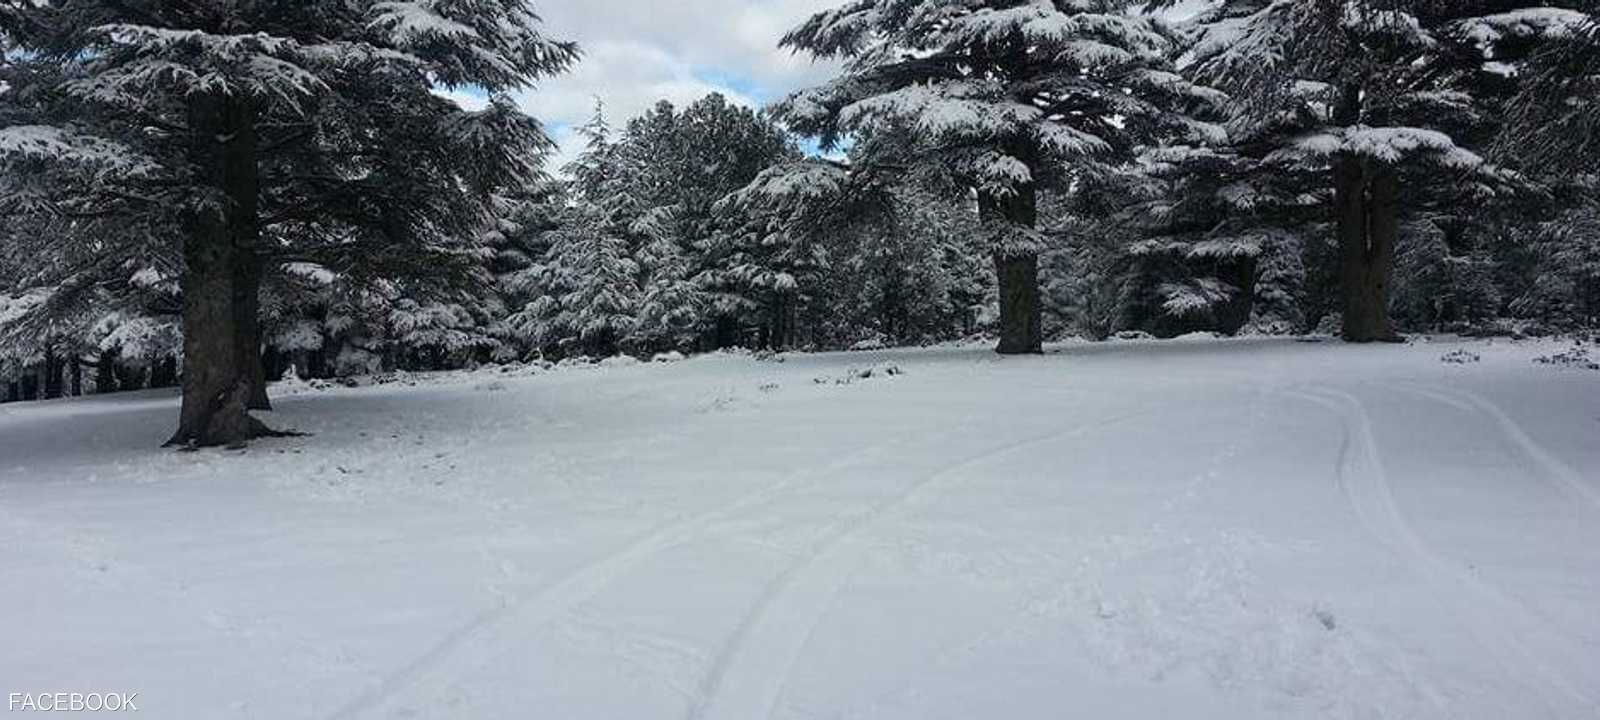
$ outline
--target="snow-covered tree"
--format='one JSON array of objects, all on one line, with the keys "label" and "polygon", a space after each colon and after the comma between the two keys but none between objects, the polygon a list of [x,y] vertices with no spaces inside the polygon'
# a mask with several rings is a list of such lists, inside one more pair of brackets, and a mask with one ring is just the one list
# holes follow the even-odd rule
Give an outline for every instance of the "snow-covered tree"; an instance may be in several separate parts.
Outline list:
[{"label": "snow-covered tree", "polygon": [[635,314],[639,298],[638,271],[626,233],[631,231],[639,203],[627,183],[632,174],[599,105],[592,119],[578,131],[588,141],[583,153],[565,169],[571,180],[572,204],[555,219],[556,229],[549,233],[549,248],[535,270],[540,295],[509,320],[520,333],[546,350],[564,354],[576,351],[599,357],[615,354],[636,324]]},{"label": "snow-covered tree", "polygon": [[748,219],[722,199],[749,183],[769,166],[798,157],[789,138],[764,115],[734,104],[720,94],[711,94],[681,109],[663,102],[629,123],[619,143],[621,154],[628,159],[630,191],[641,208],[629,230],[641,274],[641,283],[649,299],[640,309],[651,317],[642,317],[634,342],[644,347],[662,342],[664,333],[677,336],[679,346],[696,343],[717,346],[740,342],[738,329],[754,322],[764,303],[755,296],[766,292],[739,279],[755,276],[733,272],[740,260],[728,252],[730,240],[747,236]]},{"label": "snow-covered tree", "polygon": [[[910,152],[891,152],[896,161],[922,167],[933,165],[962,179],[973,190],[1000,283],[1001,353],[1038,353],[1043,338],[1037,260],[1042,238],[1037,229],[1039,189],[1098,172],[1126,158],[1137,147],[1165,134],[1215,139],[1219,131],[1174,111],[1216,99],[1173,72],[1168,58],[1175,39],[1159,21],[1132,12],[1132,1],[1061,2],[1045,0],[854,0],[835,10],[815,15],[786,37],[783,45],[821,57],[845,60],[846,72],[830,83],[795,94],[778,106],[779,117],[795,130],[819,137],[826,148],[852,138],[870,149],[873,134],[904,133],[914,141]],[[881,161],[869,153],[863,159],[870,165]]]},{"label": "snow-covered tree", "polygon": [[549,181],[499,199],[495,226],[484,235],[484,245],[489,254],[487,262],[494,281],[492,292],[480,302],[493,316],[490,333],[499,341],[492,358],[503,361],[519,359],[539,349],[535,338],[520,332],[517,325],[509,321],[543,293],[543,262],[550,249],[553,233],[558,229],[568,201],[565,182]]},{"label": "snow-covered tree", "polygon": [[1591,174],[1564,190],[1568,196],[1558,198],[1558,210],[1546,214],[1549,220],[1512,229],[1512,238],[1517,248],[1526,250],[1531,258],[1525,269],[1526,284],[1511,302],[1511,309],[1516,316],[1540,322],[1556,329],[1579,330],[1600,328],[1600,179]]},{"label": "snow-covered tree", "polygon": [[705,311],[706,298],[702,288],[694,279],[694,266],[673,228],[681,227],[668,209],[659,209],[637,222],[635,229],[649,239],[634,255],[643,277],[637,309],[637,321],[629,342],[638,348],[650,352],[692,349],[698,340]]},{"label": "snow-covered tree", "polygon": [[[239,444],[268,430],[245,411],[264,398],[259,362],[258,289],[272,262],[309,256],[357,276],[410,271],[447,278],[472,264],[472,243],[493,188],[529,178],[547,141],[538,123],[518,112],[502,95],[567,66],[576,58],[575,46],[546,38],[533,11],[521,0],[358,0],[324,3],[157,2],[146,0],[75,0],[0,5],[0,28],[11,45],[3,66],[5,128],[0,130],[0,159],[7,172],[2,197],[12,211],[75,219],[57,224],[65,243],[86,243],[103,236],[182,247],[184,400],[174,444]],[[477,87],[493,96],[488,109],[468,113],[433,92],[440,87]]]},{"label": "snow-covered tree", "polygon": [[779,164],[762,172],[746,187],[730,195],[719,205],[726,218],[723,226],[705,245],[713,265],[699,277],[700,284],[713,290],[716,314],[728,318],[745,311],[759,317],[757,344],[771,348],[790,348],[798,336],[797,320],[813,292],[817,291],[820,274],[831,263],[822,238],[836,227],[849,204],[843,192],[848,183],[845,171],[826,163],[812,161]]},{"label": "snow-covered tree", "polygon": [[1571,33],[1586,20],[1578,10],[1524,2],[1403,2],[1396,0],[1223,0],[1200,20],[1202,28],[1185,63],[1192,76],[1232,92],[1236,113],[1231,140],[1244,157],[1269,169],[1289,168],[1326,174],[1332,181],[1317,193],[1333,210],[1339,242],[1339,272],[1344,336],[1358,342],[1395,338],[1390,309],[1397,246],[1406,220],[1402,210],[1424,208],[1431,202],[1483,202],[1514,185],[1516,179],[1483,162],[1479,152],[1493,135],[1499,102],[1515,91],[1515,80],[1540,38]]},{"label": "snow-covered tree", "polygon": [[637,178],[644,169],[633,155],[626,153],[605,113],[603,103],[597,101],[591,118],[575,132],[586,141],[585,150],[563,170],[571,179],[569,186],[574,203],[587,206],[613,234],[622,235],[629,233],[635,221],[647,208],[639,196]]},{"label": "snow-covered tree", "polygon": [[[1592,173],[1600,163],[1600,16],[1591,8],[1586,24],[1573,29],[1570,22],[1547,23],[1546,32],[1532,33],[1533,19],[1525,29],[1507,22],[1479,29],[1480,36],[1541,35],[1543,42],[1527,62],[1503,67],[1527,78],[1511,105],[1501,144],[1501,160],[1533,173]],[[1563,17],[1561,11],[1549,8],[1527,10],[1533,17]]]},{"label": "snow-covered tree", "polygon": [[562,227],[553,234],[553,244],[543,266],[543,296],[528,306],[514,322],[525,328],[524,332],[546,348],[561,354],[581,353],[596,357],[606,357],[616,354],[635,326],[639,295],[636,277],[637,266],[631,258],[626,240],[609,232],[604,218],[591,209],[579,207],[563,218]]},{"label": "snow-covered tree", "polygon": [[828,273],[827,293],[838,305],[827,312],[843,321],[836,334],[849,341],[874,340],[902,344],[952,339],[973,333],[991,290],[984,248],[978,245],[977,219],[966,197],[948,197],[953,188],[917,184],[897,183],[881,188],[881,198],[858,200],[860,217],[842,227],[828,247],[835,271]]},{"label": "snow-covered tree", "polygon": [[[1309,238],[1324,227],[1314,189],[1323,183],[1321,175],[1295,167],[1264,163],[1251,145],[1197,147],[1171,145],[1147,149],[1136,162],[1117,173],[1081,184],[1065,211],[1067,222],[1089,222],[1089,228],[1075,233],[1102,239],[1088,244],[1084,258],[1109,287],[1084,288],[1098,299],[1095,308],[1106,308],[1108,298],[1116,297],[1115,329],[1140,330],[1164,337],[1193,331],[1286,333],[1304,329],[1305,314],[1298,297],[1306,275],[1302,256]],[[1120,264],[1104,257],[1107,238],[1122,249]]]}]

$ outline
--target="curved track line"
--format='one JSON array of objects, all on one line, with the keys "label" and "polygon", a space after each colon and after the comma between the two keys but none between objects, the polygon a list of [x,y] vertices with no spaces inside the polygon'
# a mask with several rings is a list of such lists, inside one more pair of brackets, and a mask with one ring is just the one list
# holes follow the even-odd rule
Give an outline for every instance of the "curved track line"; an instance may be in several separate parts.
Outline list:
[{"label": "curved track line", "polygon": [[[1557,650],[1566,657],[1582,657],[1565,649],[1569,641],[1549,628],[1522,605],[1439,555],[1424,541],[1400,509],[1380,455],[1370,414],[1360,399],[1344,391],[1323,387],[1320,394],[1309,390],[1287,391],[1291,395],[1300,397],[1330,410],[1344,426],[1339,473],[1340,487],[1362,524],[1380,541],[1404,554],[1411,565],[1428,577],[1435,590],[1478,639],[1522,659],[1526,666],[1537,670],[1543,681],[1584,704],[1591,711],[1598,708],[1594,699],[1530,649],[1522,638],[1539,638],[1541,647]],[[1505,654],[1497,657],[1509,674],[1519,675],[1523,667],[1507,662]],[[1557,711],[1546,697],[1539,698],[1554,715]],[[1461,601],[1469,597],[1477,600],[1470,603]]]},{"label": "curved track line", "polygon": [[1150,413],[1142,411],[1095,423],[1066,428],[982,451],[914,482],[906,489],[849,522],[767,585],[725,644],[703,684],[699,702],[689,711],[690,720],[725,718],[732,720],[753,720],[771,717],[798,657],[855,567],[841,550],[863,530],[892,513],[911,504],[944,480],[974,465],[1033,446],[1087,433]]},{"label": "curved track line", "polygon": [[[1159,530],[1168,515],[1195,499],[1198,492],[1217,478],[1213,472],[1198,472],[1173,492],[1150,514],[1124,525],[1117,535],[1145,534]],[[979,648],[1001,639],[1014,637],[1026,619],[1020,608],[1017,614],[996,628],[984,631],[979,638],[940,651],[933,658],[934,667],[948,669],[960,660],[975,654]],[[1256,439],[1256,433],[1266,416],[1265,401],[1282,393],[1280,388],[1272,387],[1255,390],[1245,428],[1233,435],[1234,441],[1211,455],[1207,466],[1215,471],[1221,463],[1238,456],[1242,449],[1237,438]],[[869,708],[881,707],[890,697],[902,698],[910,694],[910,680],[875,694]],[[1102,573],[1108,573],[1127,563],[1134,556],[1126,554],[1108,559],[1098,567]],[[1029,593],[1020,607],[1025,607],[1035,601],[1053,599],[1051,593]],[[1068,583],[1075,575],[1076,571],[1051,578],[1062,584]]]},{"label": "curved track line", "polygon": [[400,668],[386,675],[377,685],[326,716],[326,720],[344,720],[358,716],[412,685],[456,654],[466,641],[481,637],[491,628],[513,619],[538,627],[568,609],[597,594],[618,577],[642,561],[687,539],[711,524],[742,512],[774,498],[809,477],[820,475],[848,466],[861,458],[897,445],[916,440],[918,436],[907,436],[893,442],[875,444],[848,454],[822,467],[792,472],[781,481],[744,496],[727,505],[658,527],[635,538],[621,550],[576,568],[561,579],[531,595],[516,599],[503,598],[501,604],[479,614],[448,632],[425,651]]},{"label": "curved track line", "polygon": [[1564,494],[1575,500],[1588,504],[1593,511],[1600,512],[1600,490],[1582,480],[1583,476],[1531,437],[1524,427],[1498,406],[1480,394],[1462,389],[1428,386],[1404,385],[1405,389],[1460,407],[1464,405],[1484,414],[1495,423],[1510,442],[1542,469],[1544,474],[1554,481]]}]

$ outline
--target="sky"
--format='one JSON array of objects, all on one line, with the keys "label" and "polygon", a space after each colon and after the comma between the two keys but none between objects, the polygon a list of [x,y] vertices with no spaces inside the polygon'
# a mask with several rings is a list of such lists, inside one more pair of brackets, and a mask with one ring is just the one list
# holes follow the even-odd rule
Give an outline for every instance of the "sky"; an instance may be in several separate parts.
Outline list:
[{"label": "sky", "polygon": [[[547,124],[561,149],[549,168],[556,171],[580,152],[583,141],[573,130],[591,117],[596,98],[602,99],[611,124],[619,126],[664,98],[682,107],[711,92],[719,92],[740,104],[761,108],[797,89],[826,80],[838,70],[832,63],[818,63],[777,46],[782,36],[813,13],[842,5],[845,0],[532,0],[551,37],[578,41],[585,56],[570,73],[545,80],[536,88],[516,96],[525,111]],[[481,99],[462,93],[454,96],[465,105],[481,104]]]},{"label": "sky", "polygon": [[[584,58],[568,73],[542,81],[538,87],[515,96],[524,110],[544,122],[562,148],[549,167],[557,170],[581,150],[582,142],[573,130],[591,117],[597,97],[603,100],[608,121],[619,126],[664,98],[682,107],[714,91],[746,106],[762,107],[797,89],[829,78],[837,68],[777,47],[782,35],[813,13],[841,4],[842,0],[533,0],[533,7],[543,18],[549,36],[579,42]],[[465,105],[481,104],[481,100],[462,94],[454,96]]]}]

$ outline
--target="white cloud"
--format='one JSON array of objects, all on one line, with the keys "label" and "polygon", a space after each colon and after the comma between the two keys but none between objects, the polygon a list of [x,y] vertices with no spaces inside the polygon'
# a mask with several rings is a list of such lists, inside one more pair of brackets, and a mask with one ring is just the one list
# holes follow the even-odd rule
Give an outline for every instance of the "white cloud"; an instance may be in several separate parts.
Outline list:
[{"label": "white cloud", "polygon": [[721,92],[735,102],[755,107],[833,75],[835,68],[777,47],[783,35],[811,14],[841,4],[844,0],[534,0],[534,10],[542,15],[549,35],[579,42],[585,55],[571,73],[547,80],[517,98],[524,109],[557,130],[556,137],[562,148],[551,170],[574,157],[582,145],[570,130],[590,118],[596,96],[604,101],[608,118],[618,126],[664,99],[681,106],[712,92]]},{"label": "white cloud", "polygon": [[[553,128],[561,149],[549,168],[555,171],[581,151],[581,141],[571,130],[590,118],[596,96],[604,101],[609,120],[619,126],[663,99],[681,106],[712,92],[721,92],[735,102],[754,107],[777,100],[793,90],[824,81],[839,70],[833,62],[818,63],[779,47],[782,36],[814,13],[843,5],[847,0],[531,0],[550,36],[577,41],[585,55],[571,73],[545,80],[538,88],[518,95],[521,107]],[[1175,16],[1188,15],[1214,0],[1183,0]]]}]

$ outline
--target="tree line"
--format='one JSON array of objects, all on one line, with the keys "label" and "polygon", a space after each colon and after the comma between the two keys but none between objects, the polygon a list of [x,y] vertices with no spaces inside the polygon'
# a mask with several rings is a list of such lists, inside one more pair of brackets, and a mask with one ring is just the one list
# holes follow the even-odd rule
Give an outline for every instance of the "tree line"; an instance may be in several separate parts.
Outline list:
[{"label": "tree line", "polygon": [[[236,444],[273,431],[248,413],[270,407],[265,382],[288,369],[324,377],[544,358],[701,351],[725,347],[828,348],[906,344],[992,334],[1001,353],[1038,353],[1047,336],[1326,331],[1356,342],[1392,340],[1405,330],[1493,330],[1508,319],[1553,330],[1593,327],[1600,310],[1600,198],[1596,168],[1600,32],[1584,1],[1220,0],[1194,18],[1164,17],[1164,2],[855,0],[806,20],[780,42],[795,51],[842,62],[840,76],[756,112],[714,95],[679,109],[665,102],[615,128],[601,110],[580,131],[587,147],[568,168],[546,168],[552,141],[508,96],[579,61],[577,45],[545,36],[539,18],[520,0],[313,3],[96,1],[0,4],[0,165],[0,400],[181,382],[185,397],[174,445]],[[437,94],[444,87],[482,92],[486,107],[470,111]]]}]

